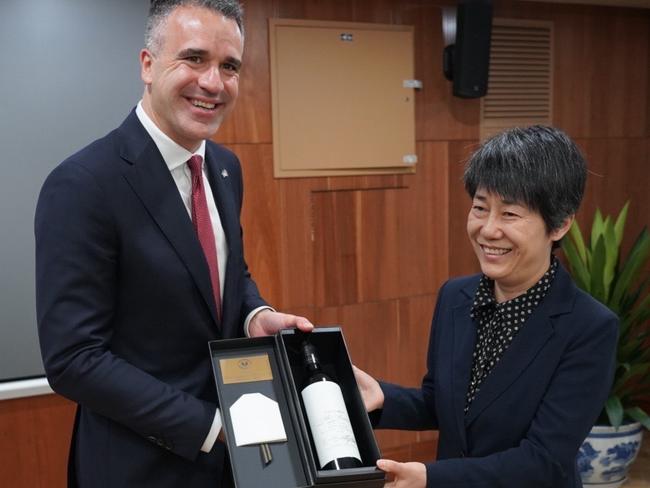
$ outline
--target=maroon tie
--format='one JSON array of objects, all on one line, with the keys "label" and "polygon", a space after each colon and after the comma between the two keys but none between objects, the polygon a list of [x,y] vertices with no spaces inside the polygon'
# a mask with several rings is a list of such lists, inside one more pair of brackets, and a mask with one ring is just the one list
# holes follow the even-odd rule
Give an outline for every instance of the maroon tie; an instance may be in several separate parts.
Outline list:
[{"label": "maroon tie", "polygon": [[203,182],[202,171],[202,157],[198,155],[193,155],[187,163],[191,172],[192,187],[191,202],[191,207],[192,221],[207,261],[216,307],[217,317],[220,321],[221,311],[221,303],[219,273],[215,237],[212,226]]}]

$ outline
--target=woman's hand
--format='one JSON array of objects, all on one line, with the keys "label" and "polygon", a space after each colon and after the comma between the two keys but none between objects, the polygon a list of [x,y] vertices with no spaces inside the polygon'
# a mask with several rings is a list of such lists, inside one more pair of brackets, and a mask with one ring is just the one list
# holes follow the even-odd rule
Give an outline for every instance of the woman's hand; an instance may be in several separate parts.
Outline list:
[{"label": "woman's hand", "polygon": [[378,467],[385,472],[394,476],[394,480],[385,484],[383,488],[426,488],[426,468],[424,464],[417,462],[412,462],[402,463],[390,460],[381,459],[376,462]]},{"label": "woman's hand", "polygon": [[356,381],[364,403],[367,412],[382,408],[384,403],[384,395],[378,382],[372,377],[360,369],[353,365],[353,369]]}]

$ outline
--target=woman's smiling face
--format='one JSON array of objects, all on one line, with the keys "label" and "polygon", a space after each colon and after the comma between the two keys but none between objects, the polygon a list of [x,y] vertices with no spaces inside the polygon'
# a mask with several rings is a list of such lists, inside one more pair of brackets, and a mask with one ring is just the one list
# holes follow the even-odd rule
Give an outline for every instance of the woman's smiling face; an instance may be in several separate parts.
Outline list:
[{"label": "woman's smiling face", "polygon": [[495,282],[495,295],[498,301],[509,300],[523,293],[537,282],[547,270],[550,264],[550,257],[553,242],[559,240],[568,230],[572,219],[568,219],[561,228],[548,232],[544,221],[540,213],[531,209],[524,204],[505,200],[498,195],[479,188],[475,193],[467,221],[467,232],[483,273]]}]

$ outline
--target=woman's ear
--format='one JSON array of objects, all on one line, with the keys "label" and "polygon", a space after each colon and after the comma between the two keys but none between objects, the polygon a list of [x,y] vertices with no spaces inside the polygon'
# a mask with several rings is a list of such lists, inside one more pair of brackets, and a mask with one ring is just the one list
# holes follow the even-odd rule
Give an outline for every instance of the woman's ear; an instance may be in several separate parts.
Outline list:
[{"label": "woman's ear", "polygon": [[569,230],[572,224],[575,219],[575,214],[572,214],[565,218],[560,227],[556,228],[557,229],[552,230],[550,234],[551,240],[556,242],[562,239],[566,234]]}]

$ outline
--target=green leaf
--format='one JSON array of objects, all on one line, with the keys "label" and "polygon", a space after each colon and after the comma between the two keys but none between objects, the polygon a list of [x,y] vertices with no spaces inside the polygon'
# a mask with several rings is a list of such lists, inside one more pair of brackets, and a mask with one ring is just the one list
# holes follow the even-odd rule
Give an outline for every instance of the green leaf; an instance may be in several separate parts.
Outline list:
[{"label": "green leaf", "polygon": [[620,398],[615,395],[611,395],[607,400],[605,405],[605,409],[609,421],[612,426],[618,428],[622,424],[624,415],[624,411],[622,403]]},{"label": "green leaf", "polygon": [[634,307],[625,313],[621,318],[620,331],[626,333],[630,330],[638,330],[638,334],[642,334],[644,330],[648,330],[647,324],[650,319],[650,295],[647,295],[645,298],[637,302]]},{"label": "green leaf", "polygon": [[632,344],[627,341],[621,341],[619,337],[619,341],[617,359],[620,361],[628,360],[628,359],[634,352],[638,347],[637,343]]},{"label": "green leaf", "polygon": [[628,291],[641,271],[645,268],[648,257],[650,254],[650,237],[647,228],[643,228],[636,240],[629,254],[627,259],[621,269],[613,291],[610,300],[617,308],[626,292]]},{"label": "green leaf", "polygon": [[615,227],[616,241],[617,247],[620,247],[623,238],[624,230],[628,212],[630,201],[628,200],[620,212],[616,220]]},{"label": "green leaf", "polygon": [[640,298],[646,294],[646,290],[650,284],[650,276],[645,281],[641,282],[636,289],[628,289],[621,298],[618,312],[623,319],[627,319],[628,316],[631,315],[638,306]]},{"label": "green leaf", "polygon": [[[562,243],[562,248],[570,267],[572,273],[577,285],[588,293],[590,292],[590,283],[591,285],[590,275],[585,263],[579,256],[579,248],[570,239],[564,239]],[[584,245],[582,251],[585,252]]]},{"label": "green leaf", "polygon": [[625,415],[632,419],[641,423],[646,429],[650,430],[650,417],[644,410],[639,407],[633,407],[625,410]]},{"label": "green leaf", "polygon": [[[634,377],[646,374],[650,368],[650,362],[645,362],[643,363],[635,364],[617,381],[618,387],[616,390],[616,393],[621,394],[629,390],[631,385],[627,385],[627,382]],[[637,385],[633,385],[634,387]]]},{"label": "green leaf", "polygon": [[646,322],[650,317],[650,293],[640,302],[638,304],[634,309],[627,321],[632,326]]},{"label": "green leaf", "polygon": [[589,234],[589,245],[586,245],[577,222],[572,223],[569,234],[570,239],[564,239],[563,246],[565,256],[577,285],[610,308],[619,318],[619,334],[616,355],[616,368],[609,398],[601,414],[601,420],[609,419],[611,425],[620,425],[624,419],[632,419],[642,422],[650,431],[650,417],[638,406],[640,402],[647,401],[650,393],[650,275],[650,234],[647,228],[643,227],[625,260],[621,253],[621,244],[624,240],[625,229],[630,203],[626,202],[615,219],[596,210]]},{"label": "green leaf", "polygon": [[590,246],[593,253],[594,249],[598,239],[603,233],[604,222],[601,214],[600,209],[596,209],[592,225],[590,241]]},{"label": "green leaf", "polygon": [[610,217],[605,218],[604,231],[604,241],[606,258],[603,270],[604,303],[607,303],[610,295],[610,288],[614,278],[617,262],[618,264],[619,247],[616,242],[616,235],[614,225],[611,221]]},{"label": "green leaf", "polygon": [[605,290],[604,277],[604,271],[606,260],[606,255],[605,240],[602,234],[597,237],[597,239],[593,248],[591,270],[591,277],[590,290],[591,295],[602,303],[606,304]]},{"label": "green leaf", "polygon": [[[587,253],[586,248],[580,228],[577,220],[574,220],[570,228],[570,236],[574,243],[579,258],[586,267],[587,261]],[[563,242],[567,242],[566,238]]]}]

